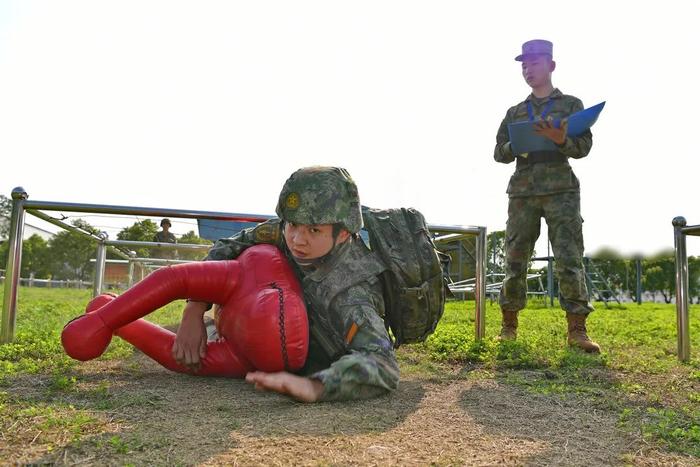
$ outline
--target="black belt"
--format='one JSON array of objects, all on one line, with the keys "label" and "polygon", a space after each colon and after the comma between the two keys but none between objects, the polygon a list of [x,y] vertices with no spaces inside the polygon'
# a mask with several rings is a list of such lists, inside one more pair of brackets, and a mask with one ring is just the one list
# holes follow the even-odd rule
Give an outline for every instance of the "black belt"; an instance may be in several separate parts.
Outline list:
[{"label": "black belt", "polygon": [[539,151],[530,153],[527,158],[519,157],[516,158],[516,166],[519,167],[539,163],[548,163],[567,162],[568,158],[567,156],[558,152],[552,151]]}]

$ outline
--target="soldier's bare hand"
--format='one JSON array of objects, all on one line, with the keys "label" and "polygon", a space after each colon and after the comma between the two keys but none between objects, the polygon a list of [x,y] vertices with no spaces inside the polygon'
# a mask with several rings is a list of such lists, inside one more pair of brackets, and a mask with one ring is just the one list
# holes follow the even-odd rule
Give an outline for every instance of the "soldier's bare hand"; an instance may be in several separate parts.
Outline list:
[{"label": "soldier's bare hand", "polygon": [[257,371],[246,374],[246,381],[253,384],[259,390],[271,391],[290,396],[302,402],[314,402],[318,400],[322,394],[324,387],[322,382],[318,380],[299,376],[286,372],[267,373]]},{"label": "soldier's bare hand", "polygon": [[552,121],[548,120],[540,121],[534,123],[535,127],[535,133],[548,139],[559,145],[563,145],[566,141],[566,138],[568,126],[568,120],[563,119],[559,128],[555,127]]},{"label": "soldier's bare hand", "polygon": [[201,361],[206,355],[207,334],[203,319],[203,315],[205,311],[206,303],[201,305],[197,302],[190,302],[185,309],[182,320],[178,329],[172,349],[172,356],[178,363],[196,372],[201,368]]}]

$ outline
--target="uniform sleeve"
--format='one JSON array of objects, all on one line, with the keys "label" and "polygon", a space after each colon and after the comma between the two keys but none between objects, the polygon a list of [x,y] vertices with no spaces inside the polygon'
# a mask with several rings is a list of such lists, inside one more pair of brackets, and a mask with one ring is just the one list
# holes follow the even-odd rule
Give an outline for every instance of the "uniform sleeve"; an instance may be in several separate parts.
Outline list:
[{"label": "uniform sleeve", "polygon": [[495,161],[506,164],[514,161],[515,157],[512,151],[509,136],[507,124],[510,123],[510,108],[500,125],[497,135],[497,142],[494,151],[494,157]]},{"label": "uniform sleeve", "polygon": [[[320,399],[326,401],[337,400],[367,399],[385,394],[398,388],[399,370],[391,341],[384,326],[384,322],[378,313],[383,311],[383,301],[381,294],[369,293],[364,289],[364,299],[341,305],[338,311],[345,317],[346,341],[351,338],[348,348],[349,352],[331,364],[331,366],[310,376],[323,382],[325,389]],[[352,326],[357,326],[353,336]]]},{"label": "uniform sleeve", "polygon": [[274,244],[281,247],[282,243],[281,227],[281,223],[279,219],[271,219],[254,227],[243,230],[231,237],[217,240],[208,253],[204,260],[227,260],[236,259],[244,250],[253,245],[263,243]]},{"label": "uniform sleeve", "polygon": [[[592,146],[592,134],[590,130],[587,130],[579,136],[574,137],[568,136],[563,145],[558,145],[558,151],[568,157],[576,159],[579,159],[587,156]],[[574,99],[569,114],[570,115],[579,111],[583,110],[583,103],[578,99]]]}]

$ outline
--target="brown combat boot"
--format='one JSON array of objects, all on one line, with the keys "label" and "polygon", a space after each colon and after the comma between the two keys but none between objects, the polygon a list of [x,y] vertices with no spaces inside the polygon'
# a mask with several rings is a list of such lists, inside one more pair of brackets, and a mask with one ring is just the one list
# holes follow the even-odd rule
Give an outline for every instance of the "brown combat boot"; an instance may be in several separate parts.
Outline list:
[{"label": "brown combat boot", "polygon": [[600,353],[600,346],[591,340],[587,335],[586,323],[587,315],[568,313],[567,311],[568,331],[568,344],[579,348],[589,353]]},{"label": "brown combat boot", "polygon": [[500,340],[515,340],[517,337],[518,315],[518,311],[510,311],[502,310],[502,327],[500,335]]}]

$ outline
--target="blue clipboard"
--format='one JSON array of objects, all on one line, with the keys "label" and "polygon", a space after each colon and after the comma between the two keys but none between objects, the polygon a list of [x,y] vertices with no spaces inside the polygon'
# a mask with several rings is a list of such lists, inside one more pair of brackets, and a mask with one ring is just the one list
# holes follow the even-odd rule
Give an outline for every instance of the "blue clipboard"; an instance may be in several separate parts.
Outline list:
[{"label": "blue clipboard", "polygon": [[[551,141],[535,133],[534,123],[529,121],[511,123],[508,126],[511,148],[514,154],[519,154],[538,151],[553,151],[557,150],[556,145]],[[568,117],[568,121],[567,136],[578,136],[593,126],[605,105],[605,101],[598,104],[573,114]],[[559,127],[561,118],[553,121],[555,127]]]}]

